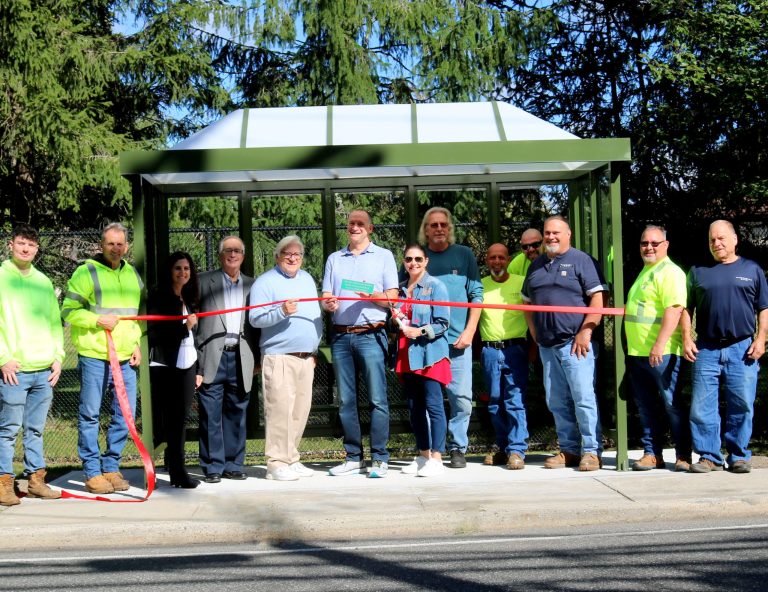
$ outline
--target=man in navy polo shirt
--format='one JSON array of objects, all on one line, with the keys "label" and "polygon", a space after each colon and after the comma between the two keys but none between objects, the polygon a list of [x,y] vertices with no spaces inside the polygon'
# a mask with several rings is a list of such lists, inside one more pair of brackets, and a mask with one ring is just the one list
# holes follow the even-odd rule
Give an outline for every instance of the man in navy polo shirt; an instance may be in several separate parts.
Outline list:
[{"label": "man in navy polo shirt", "polygon": [[[594,471],[601,467],[600,454],[602,449],[600,421],[594,385],[596,352],[592,339],[593,332],[602,319],[599,313],[578,314],[551,312],[525,312],[531,334],[539,346],[547,404],[554,417],[561,452],[545,461],[545,468],[577,467],[582,471]],[[546,219],[544,226],[545,253],[531,264],[522,290],[523,302],[537,305],[589,307],[600,308],[604,306],[604,293],[609,290],[596,261],[589,255],[570,246],[571,230],[566,220],[559,215]]]},{"label": "man in navy polo shirt", "polygon": [[[690,419],[693,450],[700,455],[698,462],[691,465],[689,472],[702,473],[722,470],[724,462],[721,452],[720,416],[718,403],[720,382],[724,385],[726,404],[725,441],[728,468],[734,473],[749,473],[751,469],[751,452],[748,448],[752,430],[753,405],[755,400],[760,357],[764,354],[768,322],[768,289],[764,272],[759,265],[736,254],[738,239],[732,223],[719,219],[711,224],[709,230],[709,244],[715,263],[705,266],[693,266],[688,275],[688,304],[681,318],[684,356],[693,363],[693,387]],[[693,341],[691,331],[691,319],[695,311],[697,340]]]},{"label": "man in navy polo shirt", "polygon": [[[362,440],[357,401],[358,376],[365,381],[371,409],[370,437],[372,464],[368,477],[383,478],[388,472],[389,409],[387,396],[386,369],[387,341],[385,328],[388,306],[387,298],[396,298],[398,293],[398,275],[393,253],[374,244],[370,238],[373,226],[369,213],[357,209],[349,214],[347,229],[349,245],[330,255],[326,263],[322,285],[322,307],[333,314],[333,332],[331,343],[334,371],[340,399],[339,413],[342,426],[346,458],[344,462],[330,469],[330,475],[337,476],[366,473],[366,464],[363,457]],[[368,301],[337,300],[341,297],[369,297],[376,300]]]}]

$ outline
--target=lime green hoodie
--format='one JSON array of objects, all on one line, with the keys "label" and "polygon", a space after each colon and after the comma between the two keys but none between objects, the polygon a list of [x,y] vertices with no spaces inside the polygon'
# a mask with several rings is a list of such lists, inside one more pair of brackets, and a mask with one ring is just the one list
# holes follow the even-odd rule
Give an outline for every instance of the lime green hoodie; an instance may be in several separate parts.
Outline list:
[{"label": "lime green hoodie", "polygon": [[29,274],[23,275],[17,266],[10,260],[6,260],[0,267],[0,366],[11,360],[17,360],[21,365],[21,371],[37,371],[49,368],[54,361],[63,361],[64,356],[62,324],[59,317],[58,304],[51,281],[42,273],[31,266]]},{"label": "lime green hoodie", "polygon": [[[123,260],[116,270],[105,264],[100,256],[96,256],[77,268],[68,282],[66,295],[62,307],[61,316],[63,320],[71,325],[71,338],[80,356],[108,360],[108,351],[105,330],[97,325],[97,320],[100,315],[134,316],[138,314],[143,284],[135,268]],[[124,361],[130,358],[139,343],[142,331],[138,322],[124,320],[119,322],[112,332],[114,342],[119,360]]]}]

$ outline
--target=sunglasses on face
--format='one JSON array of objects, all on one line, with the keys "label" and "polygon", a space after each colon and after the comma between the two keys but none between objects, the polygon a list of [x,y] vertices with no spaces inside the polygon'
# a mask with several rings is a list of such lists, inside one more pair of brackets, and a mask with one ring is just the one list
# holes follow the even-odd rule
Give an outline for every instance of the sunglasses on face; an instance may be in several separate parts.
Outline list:
[{"label": "sunglasses on face", "polygon": [[226,248],[222,250],[222,253],[229,255],[232,254],[244,254],[244,250],[243,249],[235,248]]},{"label": "sunglasses on face", "polygon": [[521,250],[525,251],[533,249],[539,249],[542,243],[543,242],[539,241],[537,242],[526,244],[520,244],[520,246]]},{"label": "sunglasses on face", "polygon": [[650,246],[654,248],[658,247],[666,241],[658,241],[660,242],[652,241],[640,241],[640,246],[644,248]]},{"label": "sunglasses on face", "polygon": [[449,226],[447,222],[434,222],[429,224],[430,228],[434,229],[441,228],[448,228],[448,225]]},{"label": "sunglasses on face", "polygon": [[424,261],[424,257],[422,256],[408,256],[404,257],[404,262],[407,263],[414,261],[417,263],[423,263]]}]

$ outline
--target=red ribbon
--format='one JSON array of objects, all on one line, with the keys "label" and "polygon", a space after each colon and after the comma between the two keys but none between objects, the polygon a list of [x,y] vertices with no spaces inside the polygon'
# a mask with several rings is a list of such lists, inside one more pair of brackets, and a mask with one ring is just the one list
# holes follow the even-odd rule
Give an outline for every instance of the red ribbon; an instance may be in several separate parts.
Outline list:
[{"label": "red ribbon", "polygon": [[[73,493],[62,489],[62,498],[82,499],[96,501],[127,503],[145,502],[151,495],[155,486],[155,472],[151,457],[144,445],[136,429],[126,391],[122,372],[110,330],[106,330],[110,365],[116,397],[130,434],[142,459],[148,488],[144,497],[140,499],[112,499],[100,496],[89,496]],[[624,314],[624,308],[602,308],[557,306],[493,304],[439,301],[430,301],[431,305],[467,308],[478,308],[529,311],[530,312],[554,312],[576,314],[595,313],[620,316]],[[281,305],[288,300],[281,300],[272,302],[215,311],[196,313],[197,317],[215,316],[232,312],[239,312],[269,306]],[[121,316],[120,320],[153,321],[176,321],[186,319],[188,315],[135,315],[133,316]],[[421,304],[425,302],[412,299],[393,298],[335,297],[339,301],[357,301],[361,300],[405,304]],[[299,302],[324,301],[326,297],[294,299]]]}]

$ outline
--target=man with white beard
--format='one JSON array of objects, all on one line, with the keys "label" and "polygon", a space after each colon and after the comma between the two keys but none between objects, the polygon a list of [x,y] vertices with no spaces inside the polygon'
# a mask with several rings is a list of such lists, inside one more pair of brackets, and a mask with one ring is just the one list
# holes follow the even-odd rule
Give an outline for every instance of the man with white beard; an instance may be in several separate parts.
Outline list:
[{"label": "man with white beard", "polygon": [[554,417],[561,452],[545,461],[545,468],[556,469],[576,466],[581,471],[595,471],[601,467],[600,457],[602,449],[600,420],[594,384],[595,378],[596,345],[592,337],[603,316],[598,312],[588,312],[586,308],[602,308],[608,287],[595,260],[587,254],[571,246],[571,230],[567,221],[560,216],[552,216],[544,222],[545,253],[531,264],[522,289],[523,301],[534,305],[584,307],[585,314],[553,312],[526,312],[525,316],[532,336],[539,346],[547,405]]}]

